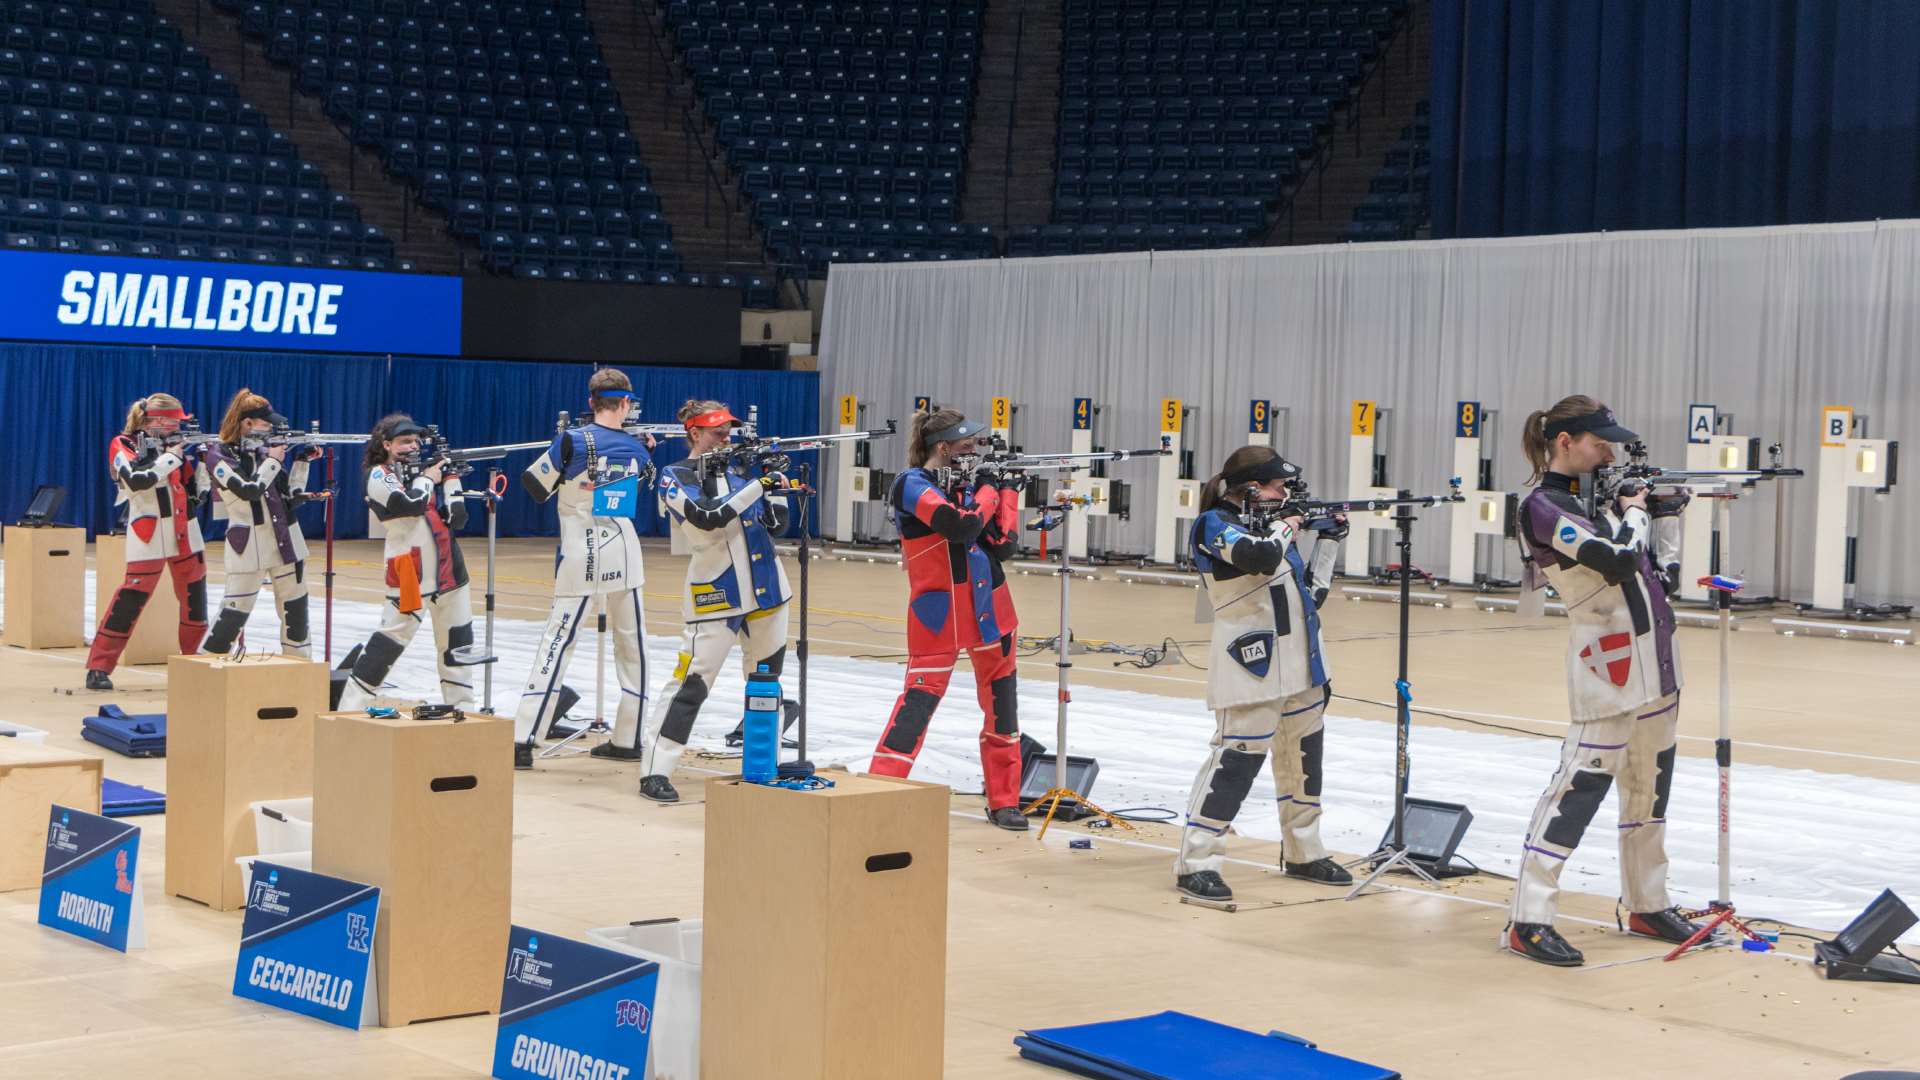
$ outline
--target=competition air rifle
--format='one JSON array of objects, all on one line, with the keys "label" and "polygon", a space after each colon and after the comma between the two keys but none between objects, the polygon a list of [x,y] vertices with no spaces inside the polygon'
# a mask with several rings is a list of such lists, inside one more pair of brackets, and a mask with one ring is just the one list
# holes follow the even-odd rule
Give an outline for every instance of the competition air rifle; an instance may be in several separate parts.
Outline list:
[{"label": "competition air rifle", "polygon": [[[623,431],[637,438],[652,437],[656,439],[678,438],[683,439],[687,436],[684,425],[678,422],[656,423],[640,420],[641,404],[636,400],[630,405],[628,415],[621,425]],[[758,405],[748,407],[748,418],[736,425],[735,432],[751,439],[757,430]],[[569,427],[585,427],[593,422],[591,417],[570,417],[569,413],[563,411],[559,415],[558,427],[562,429]]]},{"label": "competition air rifle", "polygon": [[368,440],[368,435],[343,433],[337,434],[320,432],[318,421],[313,421],[308,429],[295,429],[282,420],[264,434],[244,436],[241,443],[242,449],[257,450],[279,446],[302,447],[318,447],[340,445],[362,445]]},{"label": "competition air rifle", "polygon": [[157,435],[141,430],[136,437],[136,448],[144,455],[213,444],[219,441],[218,434],[201,431],[198,420],[190,418],[182,422],[175,432],[165,435]]},{"label": "competition air rifle", "polygon": [[1590,484],[1583,484],[1583,502],[1590,518],[1598,508],[1611,505],[1616,497],[1634,495],[1644,490],[1648,493],[1650,510],[1677,509],[1694,493],[1707,497],[1730,494],[1736,488],[1750,487],[1761,481],[1804,477],[1804,469],[1782,466],[1783,448],[1778,442],[1768,447],[1769,465],[1744,469],[1710,470],[1678,469],[1652,465],[1648,461],[1648,451],[1644,442],[1636,441],[1626,445],[1627,463],[1597,470]]},{"label": "competition air rifle", "polygon": [[1400,506],[1432,506],[1465,501],[1459,477],[1449,478],[1447,494],[1418,496],[1403,494],[1393,497],[1324,501],[1312,499],[1310,490],[1304,478],[1296,477],[1285,481],[1289,497],[1278,500],[1255,500],[1247,504],[1245,515],[1250,524],[1256,524],[1263,531],[1275,521],[1288,516],[1299,516],[1312,522],[1338,515],[1381,511]]},{"label": "competition air rifle", "polygon": [[792,468],[791,454],[831,447],[837,445],[897,435],[897,421],[888,419],[886,428],[828,434],[760,437],[753,435],[702,455],[697,460],[702,481],[717,473],[739,468],[761,475],[789,472]]},{"label": "competition air rifle", "polygon": [[1095,452],[1030,454],[1010,452],[1004,440],[996,436],[991,440],[988,452],[963,459],[941,476],[942,486],[952,488],[958,485],[1003,477],[1030,478],[1035,474],[1082,471],[1103,463],[1171,454],[1170,441],[1164,436],[1159,447],[1148,449],[1100,451]]},{"label": "competition air rifle", "polygon": [[472,472],[475,462],[501,459],[514,452],[543,449],[550,445],[551,439],[527,442],[456,449],[452,448],[437,425],[429,424],[425,435],[421,437],[418,450],[403,460],[409,479],[437,463],[445,463],[444,475],[449,478],[464,476]]}]

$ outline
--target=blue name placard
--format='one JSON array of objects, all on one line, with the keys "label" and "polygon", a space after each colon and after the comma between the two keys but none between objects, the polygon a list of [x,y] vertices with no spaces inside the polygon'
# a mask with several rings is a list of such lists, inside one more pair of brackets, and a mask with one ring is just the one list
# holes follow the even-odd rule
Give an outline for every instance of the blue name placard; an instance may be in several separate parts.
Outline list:
[{"label": "blue name placard", "polygon": [[596,486],[592,493],[592,516],[633,518],[637,516],[640,503],[640,478],[637,473]]},{"label": "blue name placard", "polygon": [[377,993],[370,987],[371,956],[380,892],[379,887],[271,863],[257,858],[253,867],[233,985],[233,994],[354,1030],[377,1018]]},{"label": "blue name placard", "polygon": [[442,355],[458,355],[461,335],[461,283],[457,277],[14,251],[0,254],[0,339]]},{"label": "blue name placard", "polygon": [[644,1080],[659,964],[625,953],[512,926],[492,1075],[499,1078],[579,1078],[583,1080]]},{"label": "blue name placard", "polygon": [[40,924],[122,951],[145,946],[144,912],[139,883],[140,827],[56,804],[52,806],[47,834],[38,916]]}]

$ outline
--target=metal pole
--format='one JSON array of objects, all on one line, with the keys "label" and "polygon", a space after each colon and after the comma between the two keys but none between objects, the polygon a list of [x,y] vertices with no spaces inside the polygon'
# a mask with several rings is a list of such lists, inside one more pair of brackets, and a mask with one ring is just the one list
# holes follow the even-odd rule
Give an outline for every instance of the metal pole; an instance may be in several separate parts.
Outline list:
[{"label": "metal pole", "polygon": [[[1071,568],[1068,555],[1070,549],[1071,515],[1067,507],[1061,507],[1060,566],[1060,615],[1059,632],[1056,642],[1056,664],[1058,675],[1057,729],[1056,765],[1054,787],[1059,792],[1067,789],[1066,775],[1069,690],[1071,664],[1069,647],[1070,631],[1069,617]],[[1085,793],[1075,793],[1084,801]]]},{"label": "metal pole", "polygon": [[325,657],[327,666],[331,669],[332,651],[332,617],[334,586],[334,556],[335,504],[337,497],[334,468],[335,455],[332,448],[327,448],[327,486],[329,494],[325,511],[325,532],[326,546],[324,580],[324,591]]},{"label": "metal pole", "polygon": [[[486,559],[487,585],[484,599],[485,627],[485,656],[495,657],[494,646],[496,597],[496,575],[497,511],[498,497],[495,493],[497,480],[505,474],[499,469],[495,468],[490,470],[486,494],[487,516],[487,555]],[[493,663],[484,664],[483,679],[483,712],[493,714],[492,687]]]},{"label": "metal pole", "polygon": [[798,726],[799,760],[808,762],[808,628],[810,551],[808,513],[810,483],[812,472],[811,465],[802,464],[801,469],[801,493],[796,496],[797,517],[800,530],[798,545],[800,580],[800,606],[799,637],[795,655],[799,665],[799,711]]},{"label": "metal pole", "polygon": [[[1396,769],[1393,849],[1405,853],[1404,829],[1407,792],[1409,787],[1410,695],[1408,676],[1410,630],[1411,529],[1414,519],[1411,505],[1402,504],[1395,513],[1399,530],[1400,575],[1398,662],[1398,679],[1396,685]],[[1400,490],[1397,497],[1405,499],[1410,496],[1410,491]]]},{"label": "metal pole", "polygon": [[604,709],[605,691],[605,664],[607,629],[607,620],[604,596],[598,599],[596,671],[596,689],[595,722],[599,724],[606,722]]},{"label": "metal pole", "polygon": [[[1732,593],[1715,589],[1715,601],[1719,611],[1719,727],[1715,747],[1718,776],[1718,879],[1717,906],[1730,907],[1730,776],[1731,754],[1730,649]],[[1730,498],[1719,498],[1714,503],[1714,526],[1717,539],[1715,554],[1716,570],[1724,573],[1730,553],[1728,533]]]}]

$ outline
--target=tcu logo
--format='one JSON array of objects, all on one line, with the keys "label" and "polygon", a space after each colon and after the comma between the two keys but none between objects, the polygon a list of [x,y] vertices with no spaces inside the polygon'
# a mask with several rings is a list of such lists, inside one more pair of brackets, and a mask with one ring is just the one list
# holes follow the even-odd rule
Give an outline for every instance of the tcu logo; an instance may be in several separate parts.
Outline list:
[{"label": "tcu logo", "polygon": [[616,1029],[627,1026],[634,1026],[641,1034],[647,1031],[650,1020],[650,1011],[646,1005],[635,999],[621,999],[616,1004]]}]

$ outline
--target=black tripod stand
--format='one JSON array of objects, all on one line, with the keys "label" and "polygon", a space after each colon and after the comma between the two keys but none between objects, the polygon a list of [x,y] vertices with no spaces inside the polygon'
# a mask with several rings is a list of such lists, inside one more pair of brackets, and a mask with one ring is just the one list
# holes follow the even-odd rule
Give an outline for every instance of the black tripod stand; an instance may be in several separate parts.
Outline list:
[{"label": "black tripod stand", "polygon": [[811,484],[812,469],[810,463],[798,466],[799,482],[786,492],[792,499],[798,530],[796,554],[799,566],[799,588],[798,592],[799,624],[795,655],[798,666],[798,707],[797,728],[798,756],[795,761],[780,763],[779,770],[782,775],[805,777],[813,775],[814,768],[807,755],[808,715],[809,570],[811,551],[808,512],[813,491]]},{"label": "black tripod stand", "polygon": [[[1438,884],[1433,875],[1412,858],[1405,841],[1405,823],[1409,776],[1409,745],[1411,725],[1411,690],[1409,680],[1410,593],[1412,574],[1403,572],[1399,580],[1398,670],[1396,682],[1396,730],[1395,803],[1391,835],[1376,851],[1350,865],[1371,864],[1371,869],[1346,895],[1349,900],[1358,897],[1384,873],[1397,867],[1408,870],[1430,884]],[[1393,518],[1398,534],[1396,542],[1402,568],[1411,567],[1411,528],[1416,519],[1413,512],[1414,501],[1399,502]],[[1409,492],[1403,490],[1397,493],[1400,500],[1408,500]]]}]

